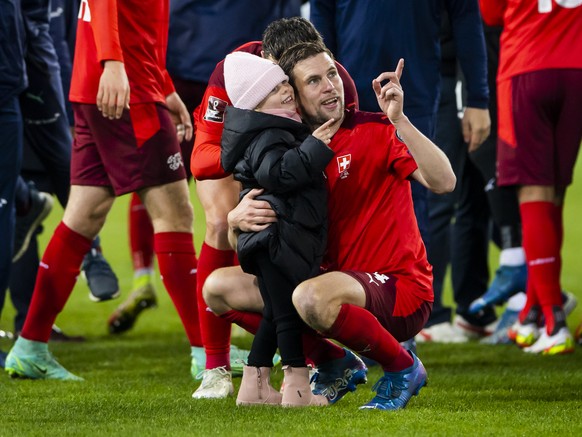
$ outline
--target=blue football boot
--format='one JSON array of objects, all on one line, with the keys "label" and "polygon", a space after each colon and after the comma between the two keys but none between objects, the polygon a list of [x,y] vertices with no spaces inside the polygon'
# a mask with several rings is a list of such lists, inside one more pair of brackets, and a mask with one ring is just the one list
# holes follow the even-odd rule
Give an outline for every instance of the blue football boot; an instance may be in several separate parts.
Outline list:
[{"label": "blue football boot", "polygon": [[399,372],[384,372],[384,376],[377,381],[373,388],[376,392],[376,396],[368,403],[359,408],[361,409],[398,410],[406,407],[411,397],[418,394],[421,388],[427,385],[427,373],[422,363],[413,352],[408,351],[414,361],[411,366]]},{"label": "blue football boot", "polygon": [[510,297],[519,292],[526,290],[527,268],[525,264],[517,266],[500,266],[497,270],[494,278],[488,290],[482,296],[471,303],[469,309],[469,314],[475,314],[489,306],[504,304]]},{"label": "blue football boot", "polygon": [[358,384],[363,384],[367,382],[367,374],[368,370],[364,362],[351,351],[345,349],[346,355],[342,358],[336,359],[322,364],[318,366],[317,371],[312,377],[311,382],[314,383],[313,390],[313,394],[320,395],[324,395],[328,400],[329,404],[337,403],[346,393],[356,390]]}]

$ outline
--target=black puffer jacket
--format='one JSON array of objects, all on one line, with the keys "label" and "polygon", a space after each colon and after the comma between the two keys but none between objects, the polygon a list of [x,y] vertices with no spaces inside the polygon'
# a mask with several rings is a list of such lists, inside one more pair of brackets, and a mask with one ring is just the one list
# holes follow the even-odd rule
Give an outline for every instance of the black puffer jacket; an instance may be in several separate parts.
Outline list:
[{"label": "black puffer jacket", "polygon": [[268,250],[271,260],[292,280],[297,283],[317,273],[325,249],[327,233],[327,192],[323,171],[335,153],[322,142],[311,135],[308,127],[291,119],[253,111],[227,107],[222,142],[221,161],[225,170],[234,174],[235,179],[242,183],[241,199],[251,188],[264,188],[265,192],[259,198],[270,203],[277,215],[278,221],[263,231],[255,233],[240,233],[238,240],[238,257],[244,271],[257,275],[254,259],[256,251]]}]

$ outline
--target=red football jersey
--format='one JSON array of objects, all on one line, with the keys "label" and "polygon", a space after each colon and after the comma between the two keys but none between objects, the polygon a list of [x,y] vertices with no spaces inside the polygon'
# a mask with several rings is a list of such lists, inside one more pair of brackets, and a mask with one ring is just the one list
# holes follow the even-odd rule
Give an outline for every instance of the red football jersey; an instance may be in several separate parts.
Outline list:
[{"label": "red football jersey", "polygon": [[75,53],[70,94],[70,101],[91,104],[95,103],[104,60],[115,60],[124,62],[130,85],[130,103],[165,102],[165,97],[175,90],[165,67],[169,19],[169,0],[82,0],[79,11]]},{"label": "red football jersey", "polygon": [[[228,176],[221,165],[220,157],[221,151],[221,138],[224,125],[224,112],[227,105],[232,105],[225,88],[224,75],[224,60],[218,63],[211,76],[201,104],[196,108],[193,115],[195,126],[195,142],[191,157],[191,170],[194,177],[199,180],[210,179],[218,179]],[[261,56],[262,44],[255,41],[242,45],[234,51],[246,52]]]},{"label": "red football jersey", "polygon": [[355,111],[348,111],[340,129],[334,136],[329,146],[335,152],[335,156],[325,170],[329,191],[328,208],[329,226],[327,252],[324,258],[323,267],[328,270],[350,270],[391,274],[402,280],[413,282],[417,297],[432,301],[432,268],[428,262],[425,248],[421,238],[413,208],[409,176],[417,169],[417,165],[405,146],[395,135],[395,128],[384,115]]},{"label": "red football jersey", "polygon": [[[199,180],[224,178],[228,175],[221,166],[220,157],[220,145],[224,119],[224,112],[227,105],[232,105],[225,90],[224,75],[224,61],[220,61],[211,75],[207,88],[201,103],[193,113],[196,130],[196,136],[191,158],[191,170],[194,177]],[[343,66],[337,64],[339,74],[343,81],[346,107],[357,107],[358,99],[355,84]],[[234,50],[246,52],[261,56],[262,44],[259,40],[245,44]]]},{"label": "red football jersey", "polygon": [[582,0],[479,0],[483,17],[486,23],[492,25],[503,25],[504,29],[501,36],[498,81],[502,81],[519,74],[545,69],[572,68],[582,68]]}]

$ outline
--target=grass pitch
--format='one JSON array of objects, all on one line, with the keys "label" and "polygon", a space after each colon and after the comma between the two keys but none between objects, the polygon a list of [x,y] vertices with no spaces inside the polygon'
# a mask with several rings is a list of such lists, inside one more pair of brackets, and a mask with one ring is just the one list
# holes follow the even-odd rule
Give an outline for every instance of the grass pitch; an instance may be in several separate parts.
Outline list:
[{"label": "grass pitch", "polygon": [[[160,282],[156,279],[159,307],[144,313],[132,331],[120,336],[107,335],[106,319],[121,300],[96,304],[87,300],[88,290],[84,281],[80,279],[71,298],[57,322],[66,333],[86,335],[87,342],[79,344],[51,343],[51,350],[65,367],[86,379],[83,383],[70,382],[11,380],[4,372],[0,373],[0,436],[139,435],[171,436],[187,435],[286,436],[459,435],[582,435],[582,352],[556,357],[529,356],[512,346],[487,346],[476,343],[461,345],[420,344],[417,350],[429,373],[429,385],[402,411],[391,413],[357,409],[372,397],[371,386],[382,375],[378,368],[370,369],[369,382],[332,407],[295,410],[270,407],[236,408],[234,398],[213,401],[193,400],[190,396],[197,385],[189,376],[189,347],[176,313]],[[582,245],[582,228],[579,223],[582,216],[582,166],[579,162],[577,180],[569,191],[565,213],[565,233],[562,285],[582,300],[582,277],[579,250]],[[128,196],[118,200],[101,235],[105,253],[119,277],[124,299],[131,288],[132,273],[127,238],[127,218]],[[48,220],[41,240],[43,247],[63,212],[55,211]],[[0,329],[12,330],[13,310],[8,299],[0,323]],[[196,246],[201,247],[204,221],[200,207],[196,206]],[[243,347],[250,346],[250,337],[234,330],[233,343]],[[573,330],[582,319],[581,304],[568,319]],[[496,267],[497,251],[491,250],[491,271]],[[279,369],[275,374],[275,385],[280,384],[283,372]],[[3,341],[0,348],[7,350],[11,344]]]}]

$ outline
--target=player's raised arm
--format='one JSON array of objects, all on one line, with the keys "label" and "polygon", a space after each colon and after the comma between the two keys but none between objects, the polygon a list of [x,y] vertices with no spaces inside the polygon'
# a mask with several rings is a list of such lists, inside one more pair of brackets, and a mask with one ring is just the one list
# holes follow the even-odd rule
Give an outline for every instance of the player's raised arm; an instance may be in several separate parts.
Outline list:
[{"label": "player's raised arm", "polygon": [[[418,165],[418,169],[412,174],[413,178],[435,193],[445,193],[450,192],[455,188],[456,178],[446,155],[431,141],[418,130],[410,121],[403,112],[404,94],[400,81],[404,67],[404,60],[400,59],[394,72],[384,72],[373,80],[373,87],[380,107],[390,120],[397,130],[398,134],[407,146]],[[382,85],[385,80],[389,82]]]}]

